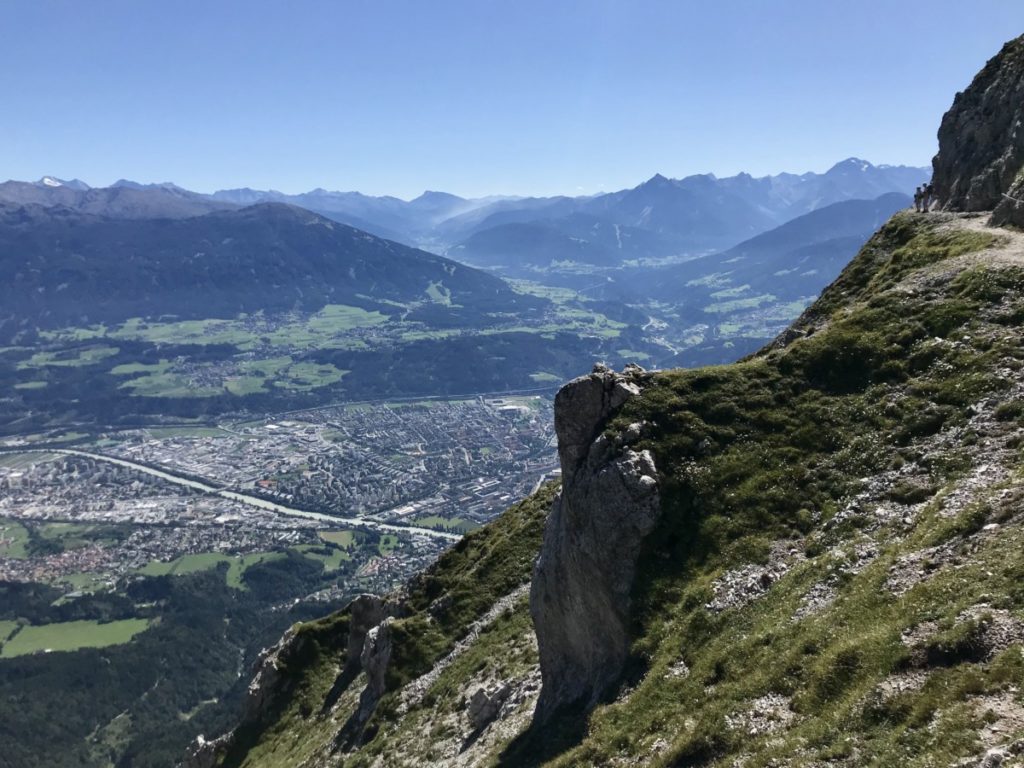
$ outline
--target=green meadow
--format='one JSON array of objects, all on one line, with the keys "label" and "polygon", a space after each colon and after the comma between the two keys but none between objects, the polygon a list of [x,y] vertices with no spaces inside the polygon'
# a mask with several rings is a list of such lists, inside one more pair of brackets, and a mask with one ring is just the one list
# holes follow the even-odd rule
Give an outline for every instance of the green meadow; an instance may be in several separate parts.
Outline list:
[{"label": "green meadow", "polygon": [[0,657],[9,658],[42,651],[52,652],[59,651],[71,651],[83,648],[111,646],[126,643],[150,625],[150,619],[127,619],[105,623],[94,621],[72,621],[34,626],[26,624],[4,643],[0,652]]}]

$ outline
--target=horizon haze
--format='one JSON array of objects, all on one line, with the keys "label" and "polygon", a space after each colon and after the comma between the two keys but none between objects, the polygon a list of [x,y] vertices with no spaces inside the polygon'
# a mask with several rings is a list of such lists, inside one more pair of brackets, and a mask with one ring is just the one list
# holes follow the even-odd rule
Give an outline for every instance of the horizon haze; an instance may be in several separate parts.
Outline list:
[{"label": "horizon haze", "polygon": [[625,188],[658,172],[673,179],[699,173],[764,175],[825,170],[839,158],[857,156],[880,164],[925,166],[936,149],[934,128],[950,101],[1013,29],[1024,27],[1024,6],[1004,0],[983,0],[948,24],[958,6],[947,0],[929,3],[926,13],[873,0],[853,8],[827,7],[801,0],[779,7],[735,0],[712,8],[663,2],[538,4],[306,3],[301,14],[274,3],[143,5],[117,0],[85,11],[66,0],[46,0],[0,8],[0,60],[18,79],[6,88],[8,113],[20,118],[0,124],[0,140],[8,148],[4,176],[29,180],[52,174],[105,187],[121,177],[147,182],[169,181],[202,192],[246,186],[295,193],[318,187],[411,198],[430,188],[472,198],[487,195],[589,195]]},{"label": "horizon haze", "polygon": [[[219,188],[209,191],[201,191],[188,188],[171,179],[156,180],[148,179],[143,180],[120,177],[115,181],[104,185],[92,184],[86,179],[47,173],[36,179],[21,179],[9,178],[0,183],[32,184],[51,187],[66,186],[73,189],[104,189],[114,187],[146,188],[171,187],[187,192],[212,197],[231,193],[248,191],[286,197],[295,197],[312,193],[337,194],[356,194],[379,198],[392,198],[407,202],[433,195],[444,195],[455,194],[438,187],[427,187],[417,194],[402,197],[395,195],[370,195],[358,189],[331,189],[322,185],[295,192],[287,192],[272,188],[262,189],[246,185],[230,188]],[[803,170],[782,170],[777,173],[757,176],[743,171],[727,176],[710,171],[679,178],[668,177],[659,172],[649,177],[637,180],[620,189],[604,190],[591,194],[543,195],[515,195],[494,191],[479,196],[462,198],[468,201],[478,202],[552,197],[595,197],[636,188],[658,177],[667,178],[677,181],[694,177],[705,176],[720,180],[728,180],[747,175],[755,179],[772,178],[778,176],[807,176],[835,172],[852,163],[875,169],[929,169],[931,164],[916,166],[905,164],[874,163],[863,158],[849,156],[826,166],[823,172]]]}]

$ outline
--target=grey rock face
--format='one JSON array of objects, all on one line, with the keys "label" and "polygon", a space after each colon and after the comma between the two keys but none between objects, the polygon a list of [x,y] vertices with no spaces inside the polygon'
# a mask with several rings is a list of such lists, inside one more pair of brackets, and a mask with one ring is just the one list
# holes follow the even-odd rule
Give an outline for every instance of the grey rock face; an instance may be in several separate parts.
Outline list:
[{"label": "grey rock face", "polygon": [[495,686],[478,688],[469,698],[467,713],[470,723],[475,730],[481,730],[491,723],[498,715],[505,703],[509,698],[512,691],[509,685],[503,683]]},{"label": "grey rock face", "polygon": [[[343,689],[362,672],[366,672],[366,686],[361,693],[359,708],[346,725],[339,740],[356,741],[385,689],[385,677],[391,653],[390,617],[403,613],[402,603],[388,600],[372,594],[360,594],[347,607],[350,613],[347,648],[342,670],[336,685]],[[263,650],[256,662],[256,672],[248,688],[240,725],[250,726],[264,722],[271,704],[286,697],[295,680],[282,671],[287,665],[288,659],[301,655],[308,641],[293,628],[287,631],[277,645]],[[210,741],[201,735],[189,746],[183,768],[213,768],[235,739],[233,731]]]},{"label": "grey rock face", "polygon": [[621,377],[599,363],[591,375],[578,378],[565,385],[556,395],[554,415],[560,461],[564,477],[567,472],[574,471],[585,457],[593,440],[609,417],[631,397],[639,394],[642,370],[637,366],[630,368]]},{"label": "grey rock face", "polygon": [[223,753],[230,747],[230,734],[217,739],[207,741],[203,735],[199,735],[190,745],[187,749],[186,755],[182,763],[182,768],[215,768]]},{"label": "grey rock face", "polygon": [[254,720],[261,717],[270,701],[278,694],[281,686],[287,682],[282,680],[281,669],[284,661],[289,655],[301,653],[304,643],[303,638],[297,637],[293,628],[289,628],[277,645],[262,651],[256,663],[257,672],[248,687],[243,719]]},{"label": "grey rock face", "polygon": [[354,598],[349,607],[351,614],[345,666],[346,669],[358,671],[361,657],[368,632],[383,621],[387,614],[384,602],[380,596],[364,593]]},{"label": "grey rock face", "polygon": [[375,710],[378,703],[386,690],[386,676],[393,648],[391,626],[394,619],[391,615],[364,632],[362,647],[358,657],[359,665],[366,676],[366,683],[360,695],[358,707],[347,720],[336,738],[336,746],[348,749],[359,746],[363,737],[363,730]]},{"label": "grey rock face", "polygon": [[390,626],[393,619],[389,618],[367,632],[360,658],[361,665],[367,676],[367,685],[364,693],[368,692],[374,697],[374,705],[385,690],[385,676],[390,660],[392,649],[392,642]]},{"label": "grey rock face", "polygon": [[933,160],[933,181],[938,199],[945,210],[974,211],[995,210],[993,224],[1024,224],[1024,203],[1017,203],[1006,195],[1024,200],[1024,181],[1021,177],[1024,157],[1024,35],[1007,43],[999,53],[989,61],[966,90],[956,95],[952,106],[943,117],[939,131],[939,152]]},{"label": "grey rock face", "polygon": [[628,651],[629,598],[641,545],[660,517],[660,501],[655,464],[648,450],[636,451],[629,445],[641,436],[642,425],[632,425],[615,440],[601,434],[606,422],[623,403],[639,393],[648,374],[637,366],[630,366],[620,375],[603,367],[564,386],[555,399],[555,421],[562,472],[562,490],[547,521],[541,553],[536,564],[531,589],[530,606],[539,645],[542,686],[534,721],[544,723],[562,706],[572,704],[593,705],[620,673]]}]

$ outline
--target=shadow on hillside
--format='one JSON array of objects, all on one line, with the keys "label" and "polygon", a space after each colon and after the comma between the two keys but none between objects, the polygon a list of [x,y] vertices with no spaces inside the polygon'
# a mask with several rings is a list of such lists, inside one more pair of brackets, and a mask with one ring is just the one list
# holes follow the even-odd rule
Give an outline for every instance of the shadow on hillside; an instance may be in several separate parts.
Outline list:
[{"label": "shadow on hillside", "polygon": [[497,765],[501,768],[531,768],[548,761],[580,744],[586,734],[588,710],[582,706],[565,707],[543,725],[532,724],[529,729],[512,741],[499,757]]},{"label": "shadow on hillside", "polygon": [[341,674],[339,674],[325,698],[319,712],[319,716],[323,717],[328,715],[337,703],[341,696],[348,688],[351,683],[357,677],[360,670],[357,664],[346,664]]}]

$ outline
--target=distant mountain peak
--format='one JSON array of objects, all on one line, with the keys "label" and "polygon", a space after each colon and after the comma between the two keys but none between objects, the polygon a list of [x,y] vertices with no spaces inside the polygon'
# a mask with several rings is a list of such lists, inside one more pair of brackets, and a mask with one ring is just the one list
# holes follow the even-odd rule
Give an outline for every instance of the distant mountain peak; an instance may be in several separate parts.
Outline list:
[{"label": "distant mountain peak", "polygon": [[188,192],[188,191],[172,182],[151,183],[145,184],[122,178],[110,185],[113,188],[124,188],[137,190],[156,189],[162,189],[180,192]]},{"label": "distant mountain peak", "polygon": [[91,188],[89,185],[78,179],[67,180],[52,176],[47,175],[35,182],[36,186],[51,188],[66,187],[78,191],[85,191]]},{"label": "distant mountain peak", "polygon": [[850,157],[837,163],[825,173],[840,172],[844,172],[854,170],[865,172],[875,167],[868,161],[855,157]]},{"label": "distant mountain peak", "polygon": [[461,202],[465,199],[456,195],[441,191],[425,190],[422,194],[410,201],[411,203],[438,202]]},{"label": "distant mountain peak", "polygon": [[667,186],[671,186],[673,182],[668,178],[660,173],[657,173],[646,181],[641,184],[639,188],[662,188]]}]

